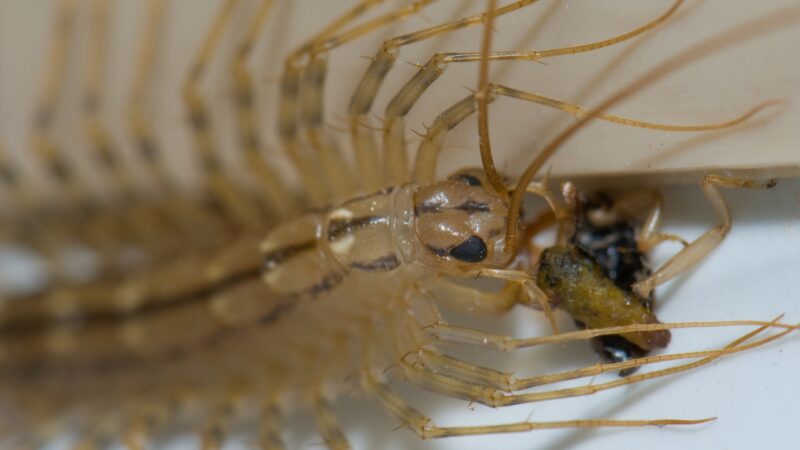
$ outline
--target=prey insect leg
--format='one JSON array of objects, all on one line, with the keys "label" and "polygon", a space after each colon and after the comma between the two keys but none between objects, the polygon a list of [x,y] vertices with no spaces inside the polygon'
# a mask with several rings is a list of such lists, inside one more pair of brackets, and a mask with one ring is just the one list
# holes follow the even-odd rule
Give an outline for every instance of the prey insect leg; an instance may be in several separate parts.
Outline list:
[{"label": "prey insect leg", "polygon": [[717,226],[713,227],[683,249],[660,267],[648,278],[634,284],[632,289],[639,295],[645,297],[657,286],[671,279],[690,268],[707,255],[720,244],[731,228],[731,214],[727,202],[719,190],[720,187],[735,189],[765,189],[770,188],[777,184],[775,180],[764,182],[726,177],[714,175],[708,175],[701,180],[701,187],[705,195],[713,207],[720,222]]},{"label": "prey insect leg", "polygon": [[[685,247],[689,243],[679,236],[659,231],[662,219],[663,197],[656,191],[645,191],[643,192],[632,192],[624,194],[614,200],[612,207],[613,211],[629,218],[638,218],[644,210],[647,214],[642,223],[637,240],[637,246],[640,251],[647,252],[663,242],[670,241],[681,243]],[[564,187],[565,196],[575,198],[578,194],[573,184],[567,183]]]}]

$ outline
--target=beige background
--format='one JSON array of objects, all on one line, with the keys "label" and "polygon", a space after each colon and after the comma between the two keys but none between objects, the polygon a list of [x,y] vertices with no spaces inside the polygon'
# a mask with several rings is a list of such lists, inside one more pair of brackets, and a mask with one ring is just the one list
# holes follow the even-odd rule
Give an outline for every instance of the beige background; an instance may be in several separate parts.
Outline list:
[{"label": "beige background", "polygon": [[[634,182],[695,181],[696,174],[665,178],[651,175],[713,169],[776,169],[779,174],[796,173],[800,164],[800,63],[794,47],[800,40],[800,25],[738,44],[703,59],[663,79],[612,110],[616,114],[644,120],[678,124],[708,123],[733,118],[761,101],[774,98],[788,99],[789,105],[758,116],[750,125],[718,133],[687,134],[656,132],[597,122],[565,145],[551,163],[554,175],[581,175],[648,174]],[[544,63],[508,62],[493,64],[494,81],[590,106],[679,50],[721,30],[733,28],[759,14],[796,3],[792,0],[749,1],[709,0],[688,2],[674,19],[660,29],[630,43],[585,54],[550,59]],[[24,156],[28,151],[28,132],[48,46],[55,1],[0,0],[0,140],[34,177],[38,174]],[[544,49],[601,40],[632,29],[663,13],[671,1],[544,1],[496,21],[496,49]],[[160,50],[157,95],[154,100],[154,118],[168,161],[184,181],[191,180],[193,161],[178,88],[220,1],[206,0],[171,0]],[[279,2],[251,60],[260,82],[258,87],[265,141],[274,146],[277,85],[283,55],[343,9],[346,1]],[[374,33],[331,53],[327,95],[327,120],[332,128],[343,127],[348,99],[383,37],[421,28],[482,8],[482,3],[445,0],[400,24]],[[492,106],[492,136],[499,166],[511,175],[517,174],[553,134],[574,120],[562,112],[503,98]],[[144,1],[113,1],[110,71],[105,102],[106,115],[120,147],[128,147],[122,115],[131,79],[136,46],[143,21]],[[229,32],[204,86],[214,106],[214,121],[219,141],[233,170],[242,174],[232,136],[231,108],[225,66],[237,33],[243,29],[253,5],[245,0],[236,18],[236,30]],[[411,112],[409,127],[420,132],[441,111],[475,87],[475,64],[453,65]],[[74,49],[60,125],[62,142],[70,146],[73,155],[81,155],[82,138],[77,127],[75,88],[80,81],[83,47],[80,35]],[[476,50],[481,33],[474,28],[402,49],[400,61],[423,64],[434,51]],[[441,171],[478,163],[473,118],[454,130],[444,143],[447,149]],[[379,118],[387,100],[416,69],[401,62],[390,74],[373,111]],[[85,31],[85,7],[78,28]],[[93,168],[83,163],[88,178]]]}]

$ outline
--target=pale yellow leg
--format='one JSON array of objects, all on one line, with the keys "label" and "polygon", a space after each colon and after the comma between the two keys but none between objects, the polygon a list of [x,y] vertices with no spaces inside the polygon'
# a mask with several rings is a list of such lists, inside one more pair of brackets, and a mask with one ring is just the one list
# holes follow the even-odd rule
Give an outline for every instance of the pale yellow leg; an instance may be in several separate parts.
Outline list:
[{"label": "pale yellow leg", "polygon": [[275,402],[270,401],[265,403],[261,412],[261,416],[259,426],[259,445],[262,450],[282,450],[285,448],[281,434],[282,422],[280,410]]},{"label": "pale yellow leg", "polygon": [[236,413],[237,402],[238,398],[234,393],[229,393],[222,401],[216,409],[210,415],[200,431],[201,446],[202,450],[219,450],[223,447],[233,419]]},{"label": "pale yellow leg", "polygon": [[[720,350],[697,351],[644,357],[622,362],[596,365],[580,369],[545,375],[526,378],[518,378],[512,374],[501,372],[462,361],[440,353],[428,346],[417,351],[419,360],[433,372],[454,377],[462,381],[487,385],[505,392],[511,392],[568,380],[595,376],[603,373],[629,369],[646,365],[671,361],[708,357],[718,355]],[[471,330],[440,323],[425,328],[440,342],[457,343],[469,345],[477,345],[498,350],[509,351],[515,348],[513,344],[520,341],[506,336],[497,336],[475,330]],[[762,326],[782,328],[787,332],[797,331],[797,326],[786,325],[775,322],[748,321],[737,323],[724,322],[701,324],[697,323],[675,324],[662,324],[667,329],[673,329],[685,325],[695,327],[748,326]],[[554,337],[565,338],[558,341],[550,338],[550,343],[564,343],[578,338],[582,340],[590,339],[601,333],[607,335],[619,330],[620,326],[614,329],[592,330],[596,333],[565,333]],[[759,341],[737,346],[731,353],[752,349],[783,335],[769,336],[765,342]]]},{"label": "pale yellow leg", "polygon": [[260,188],[260,194],[267,199],[270,209],[277,218],[287,217],[297,212],[300,208],[290,188],[271,162],[262,155],[263,147],[259,132],[259,119],[255,100],[256,94],[252,73],[248,61],[258,35],[263,28],[273,6],[274,0],[261,0],[260,4],[254,18],[242,39],[237,46],[231,67],[232,88],[235,102],[236,118],[240,144],[249,167],[254,173]]},{"label": "pale yellow leg", "polygon": [[585,340],[600,336],[639,332],[647,332],[688,328],[726,327],[735,326],[767,326],[791,330],[799,328],[795,325],[782,324],[776,321],[769,322],[761,321],[746,321],[683,322],[674,323],[638,324],[596,329],[589,329],[552,335],[528,338],[516,338],[488,333],[483,331],[440,322],[425,325],[424,329],[438,341],[443,342],[481,347],[506,352],[518,349],[558,343],[563,343],[581,340]]},{"label": "pale yellow leg", "polygon": [[262,226],[264,217],[257,204],[241,190],[241,186],[236,185],[224,172],[217,149],[216,136],[213,129],[211,114],[205,96],[201,93],[200,82],[227,26],[235,8],[240,4],[240,0],[226,0],[221,7],[194,61],[189,74],[183,85],[183,98],[196,149],[197,149],[210,191],[225,209],[231,221],[241,228],[250,229]]},{"label": "pale yellow leg", "polygon": [[[464,363],[459,365],[453,364],[455,360],[451,358],[447,361],[450,374],[437,371],[429,370],[421,360],[419,364],[410,363],[407,357],[403,361],[404,374],[409,381],[421,387],[450,396],[480,403],[492,407],[499,407],[579,396],[592,395],[598,392],[682,372],[705,365],[722,356],[758,347],[778,339],[796,330],[790,328],[748,344],[744,343],[773,325],[767,324],[738,338],[719,350],[708,352],[695,352],[689,357],[705,356],[695,361],[607,382],[582,386],[529,393],[509,394],[494,385],[497,383],[486,383],[482,381],[463,381],[474,373],[479,379],[489,375],[498,376],[497,372],[489,374],[486,369]],[[543,385],[543,381],[552,382],[578,378],[577,374],[584,376],[594,373],[601,373],[611,370],[612,363],[604,366],[600,365],[588,369],[517,381],[513,387],[524,388]],[[647,360],[651,363],[684,358],[673,358],[655,357]],[[631,361],[635,367],[645,364],[645,359]],[[451,376],[456,372],[459,376]]]},{"label": "pale yellow leg", "polygon": [[473,288],[461,285],[446,279],[440,278],[420,289],[423,293],[439,303],[463,312],[473,314],[499,314],[509,310],[522,299],[519,283],[508,283],[500,292],[486,292]]},{"label": "pale yellow leg", "polygon": [[480,269],[479,276],[504,280],[520,284],[526,296],[526,304],[533,306],[539,305],[544,312],[550,324],[551,328],[555,334],[559,333],[558,327],[554,312],[547,294],[541,290],[527,272],[511,270],[491,269]]},{"label": "pale yellow leg", "polygon": [[676,425],[688,425],[708,422],[714,419],[688,420],[660,419],[648,420],[583,420],[540,422],[524,422],[484,426],[438,427],[428,418],[409,405],[398,395],[391,391],[389,387],[368,370],[362,377],[366,390],[378,400],[386,412],[399,420],[422,439],[429,439],[460,436],[521,432],[525,432],[540,429],[575,428],[630,427]]},{"label": "pale yellow leg", "polygon": [[312,401],[312,410],[317,428],[320,432],[327,447],[331,450],[349,450],[351,447],[340,427],[333,412],[330,404],[323,398],[321,394],[316,394]]}]

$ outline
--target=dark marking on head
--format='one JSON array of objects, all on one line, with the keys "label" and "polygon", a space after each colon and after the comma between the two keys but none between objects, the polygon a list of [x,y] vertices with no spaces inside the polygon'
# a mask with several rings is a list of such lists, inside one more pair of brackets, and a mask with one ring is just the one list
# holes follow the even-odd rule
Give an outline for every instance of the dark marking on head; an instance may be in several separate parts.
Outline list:
[{"label": "dark marking on head", "polygon": [[451,256],[461,261],[474,263],[479,262],[485,259],[488,253],[487,247],[484,241],[478,236],[471,236],[459,245],[451,249],[448,253]]},{"label": "dark marking on head", "polygon": [[461,174],[457,174],[448,178],[451,180],[456,181],[460,181],[464,182],[470,186],[482,186],[481,180],[473,175],[463,173]]},{"label": "dark marking on head", "polygon": [[400,267],[400,262],[395,254],[390,254],[370,261],[360,262],[355,262],[349,265],[351,267],[359,270],[376,272],[381,271],[390,271]]},{"label": "dark marking on head", "polygon": [[414,212],[417,217],[423,214],[431,213],[435,213],[447,210],[458,210],[466,212],[467,214],[471,214],[479,212],[484,212],[486,213],[491,212],[491,208],[489,204],[472,200],[468,200],[458,206],[444,207],[442,203],[435,201],[426,201],[415,207]]},{"label": "dark marking on head", "polygon": [[469,200],[459,205],[453,208],[453,209],[465,211],[466,213],[471,214],[479,212],[483,212],[487,213],[492,211],[489,205],[490,204]]}]

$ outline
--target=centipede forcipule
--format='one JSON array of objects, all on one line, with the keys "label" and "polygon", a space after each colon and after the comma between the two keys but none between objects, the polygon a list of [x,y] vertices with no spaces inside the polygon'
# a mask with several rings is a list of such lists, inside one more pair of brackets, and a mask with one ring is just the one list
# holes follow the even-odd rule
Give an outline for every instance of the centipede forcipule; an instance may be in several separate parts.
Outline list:
[{"label": "centipede forcipule", "polygon": [[[159,435],[191,434],[211,449],[236,436],[235,428],[243,421],[261,422],[242,431],[244,438],[257,435],[265,449],[283,439],[283,425],[291,411],[310,412],[329,448],[346,448],[338,414],[332,414],[333,401],[350,390],[362,391],[423,438],[530,430],[542,427],[688,425],[709,417],[683,411],[637,416],[631,423],[626,412],[584,418],[540,417],[513,420],[514,425],[459,428],[446,418],[438,428],[406,404],[402,381],[450,396],[495,406],[546,399],[550,394],[503,394],[502,372],[462,364],[440,352],[439,341],[468,341],[479,335],[440,320],[431,296],[444,305],[501,311],[507,307],[492,302],[532,302],[533,284],[518,277],[535,267],[514,266],[516,200],[527,185],[485,173],[458,172],[441,182],[434,160],[446,131],[471,112],[472,93],[464,92],[431,108],[423,102],[412,106],[429,126],[414,167],[386,163],[404,159],[389,146],[383,156],[371,160],[383,121],[384,139],[403,139],[416,149],[418,141],[409,130],[385,125],[401,115],[388,115],[401,83],[376,101],[388,116],[373,118],[369,102],[355,95],[349,105],[316,113],[326,62],[337,60],[337,48],[372,36],[360,23],[374,23],[386,38],[483,12],[484,5],[395,30],[422,12],[429,2],[381,5],[365,2],[376,14],[362,16],[359,9],[338,25],[335,17],[348,14],[345,8],[326,18],[329,30],[323,24],[306,32],[291,56],[275,58],[275,76],[254,77],[238,66],[237,55],[248,55],[250,29],[280,30],[281,9],[270,10],[271,2],[216,3],[210,19],[195,38],[179,87],[171,93],[179,113],[159,124],[150,103],[121,120],[129,128],[115,132],[116,121],[103,117],[111,95],[106,95],[97,52],[103,52],[103,16],[117,3],[64,1],[52,41],[73,56],[75,48],[91,48],[83,59],[66,56],[56,71],[76,64],[78,76],[51,79],[40,92],[31,141],[43,173],[62,196],[58,206],[17,194],[15,180],[30,181],[13,170],[5,179],[18,208],[30,215],[13,213],[12,242],[73,263],[67,250],[90,251],[89,271],[68,273],[53,258],[53,271],[41,285],[4,303],[2,369],[18,434],[9,434],[9,445],[34,445],[49,438],[40,425],[53,425],[57,433],[95,446],[121,442],[131,447]],[[181,186],[174,202],[151,183],[138,188],[124,161],[146,156],[154,143],[160,155],[185,150],[189,161],[201,161],[194,177],[201,188],[194,196],[181,197]],[[736,130],[773,97],[752,96],[746,106],[729,107],[707,119],[639,122],[605,110],[596,118],[660,131]],[[586,42],[611,45],[667,28],[682,2],[668,2],[614,33],[553,47],[554,61],[598,50],[580,45]],[[546,99],[495,81],[478,85],[478,94],[534,101],[597,123],[589,109]],[[434,48],[454,52],[475,73],[483,55],[444,32]],[[447,278],[502,278],[509,288],[496,294],[449,286]],[[749,318],[764,324],[782,311],[760,300],[761,313],[744,316],[738,311],[712,319]],[[796,8],[745,25],[778,29],[792,23]],[[262,167],[251,151],[274,145],[285,161],[273,167]],[[185,133],[180,145],[164,145],[158,129],[179,127]],[[486,42],[482,17],[463,32]],[[366,68],[349,83],[348,93],[370,93],[371,88],[358,80]],[[260,82],[275,89],[259,103],[252,95]],[[729,349],[695,356],[708,359],[745,348],[738,340]],[[81,175],[86,168],[103,168],[85,189]],[[297,169],[289,179],[294,185],[270,185],[275,176]],[[115,140],[126,141],[131,154],[114,155]],[[389,49],[387,58],[406,59],[406,47]],[[61,148],[83,155],[80,164],[62,157]],[[214,32],[241,23],[239,37]],[[184,432],[180,430],[175,411],[189,411]],[[720,349],[740,334],[695,350]],[[534,140],[535,149],[562,145],[544,138]],[[164,31],[178,5],[167,8],[161,20]],[[502,116],[503,104],[493,103],[489,121]],[[632,327],[656,332],[659,326],[648,320]],[[520,377],[511,390],[542,382]],[[553,391],[554,400],[589,390]],[[672,317],[699,320],[690,307]],[[248,158],[232,172],[225,158]],[[328,65],[326,87],[334,86],[335,65]],[[786,324],[766,324],[775,333],[793,330]],[[748,337],[766,345],[764,329]],[[732,193],[745,199],[774,192]],[[543,373],[567,370],[570,366],[545,366]],[[93,182],[102,188],[105,199],[91,194]],[[447,150],[478,156],[458,144]],[[85,30],[85,39],[58,30]],[[253,122],[252,111],[274,111]],[[521,2],[521,12],[543,6]],[[151,233],[163,224],[174,234]],[[538,66],[541,61],[514,61],[512,64]],[[412,67],[401,79],[426,70]],[[382,54],[365,61],[377,67]],[[145,85],[161,87],[156,75]],[[535,318],[530,308],[514,309]],[[496,149],[505,145],[501,139],[490,143]],[[619,383],[633,383],[639,372]],[[552,177],[561,163],[553,159]],[[502,15],[492,26],[502,28]]]}]

